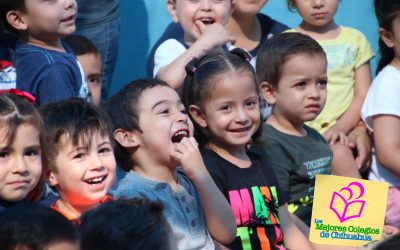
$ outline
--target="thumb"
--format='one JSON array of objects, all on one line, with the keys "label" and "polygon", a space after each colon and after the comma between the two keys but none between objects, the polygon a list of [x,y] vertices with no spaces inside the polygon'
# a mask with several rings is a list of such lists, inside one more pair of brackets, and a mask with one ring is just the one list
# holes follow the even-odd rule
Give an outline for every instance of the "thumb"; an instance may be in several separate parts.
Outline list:
[{"label": "thumb", "polygon": [[200,32],[203,33],[206,27],[206,25],[201,21],[200,20],[196,20],[195,23],[197,26]]}]

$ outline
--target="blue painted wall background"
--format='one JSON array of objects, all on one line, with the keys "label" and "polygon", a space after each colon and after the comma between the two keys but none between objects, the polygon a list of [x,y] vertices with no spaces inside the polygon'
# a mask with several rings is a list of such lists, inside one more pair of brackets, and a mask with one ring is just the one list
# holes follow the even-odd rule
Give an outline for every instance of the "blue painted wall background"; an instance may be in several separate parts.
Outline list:
[{"label": "blue painted wall background", "polygon": [[[126,84],[135,79],[141,78],[146,76],[146,65],[147,57],[153,45],[157,40],[171,20],[166,8],[166,0],[120,0],[121,12],[121,25],[120,48],[113,79],[113,84],[110,90],[110,94],[113,94]],[[378,50],[377,39],[378,41],[377,26],[377,22],[374,13],[373,0],[341,0],[338,11],[335,17],[336,22],[341,25],[353,27],[363,32],[367,36],[376,54]],[[267,14],[273,18],[291,27],[297,26],[301,20],[298,14],[289,12],[286,5],[286,0],[270,0],[262,10],[262,12]],[[376,66],[376,57],[372,62],[372,70],[374,73]]]}]

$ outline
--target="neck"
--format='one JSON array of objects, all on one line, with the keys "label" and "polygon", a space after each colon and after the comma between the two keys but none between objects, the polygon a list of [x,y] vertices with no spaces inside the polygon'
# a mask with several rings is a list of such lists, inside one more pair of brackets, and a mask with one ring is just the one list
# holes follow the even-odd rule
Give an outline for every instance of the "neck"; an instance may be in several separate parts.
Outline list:
[{"label": "neck", "polygon": [[41,40],[37,39],[34,37],[29,37],[26,41],[27,44],[29,44],[46,49],[58,51],[63,52],[65,52],[65,48],[63,46],[61,42],[61,39],[45,40]]},{"label": "neck", "polygon": [[306,135],[306,131],[304,129],[304,122],[300,121],[301,122],[294,122],[287,119],[283,117],[278,115],[273,114],[267,119],[266,123],[272,126],[276,129],[283,133],[301,137]]},{"label": "neck", "polygon": [[213,151],[226,160],[237,166],[241,168],[246,168],[250,167],[251,163],[251,161],[247,154],[246,149],[246,145],[241,146],[237,147],[229,147],[219,145],[216,143],[210,142],[206,147]]},{"label": "neck", "polygon": [[400,70],[400,57],[396,56],[395,56],[391,62],[390,65],[394,67],[398,70]]},{"label": "neck", "polygon": [[261,27],[258,19],[256,15],[252,16],[235,14],[230,18],[225,26],[227,30],[233,34],[237,38],[235,46],[248,50],[252,50],[257,46],[260,41],[261,37]]},{"label": "neck", "polygon": [[177,186],[176,167],[153,164],[149,162],[145,162],[142,164],[138,164],[134,165],[132,169],[139,175],[147,179],[153,180],[154,181],[166,183],[170,185],[172,189],[172,190],[176,191]]},{"label": "neck", "polygon": [[303,21],[296,29],[297,30],[302,33],[310,36],[316,40],[331,39],[333,39],[337,37],[340,32],[340,26],[337,25],[333,19],[327,24],[322,26],[315,26],[310,24]]}]

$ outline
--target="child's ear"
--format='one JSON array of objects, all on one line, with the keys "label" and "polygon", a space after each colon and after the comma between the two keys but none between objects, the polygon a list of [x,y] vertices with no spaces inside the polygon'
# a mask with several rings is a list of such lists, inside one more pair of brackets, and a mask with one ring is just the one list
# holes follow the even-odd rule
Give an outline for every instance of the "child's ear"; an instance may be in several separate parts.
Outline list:
[{"label": "child's ear", "polygon": [[49,186],[54,187],[54,186],[58,185],[58,180],[53,171],[45,171],[45,178],[46,180],[49,185]]},{"label": "child's ear", "polygon": [[207,127],[207,123],[205,119],[204,114],[200,108],[198,106],[194,105],[190,105],[189,108],[189,112],[191,116],[195,122],[195,123],[199,125],[200,127],[205,128]]},{"label": "child's ear", "polygon": [[14,10],[12,11],[7,12],[6,17],[7,20],[9,24],[13,27],[18,30],[25,30],[28,28],[26,23],[21,12],[19,11]]},{"label": "child's ear", "polygon": [[393,37],[392,33],[383,28],[379,28],[379,31],[380,37],[386,45],[387,46],[390,48],[393,48],[394,46]]},{"label": "child's ear", "polygon": [[272,105],[273,104],[276,102],[275,93],[275,91],[271,84],[265,81],[262,81],[260,85],[260,89],[263,99],[265,99],[268,103]]},{"label": "child's ear", "polygon": [[167,8],[169,13],[172,18],[173,22],[178,23],[179,21],[176,11],[176,2],[175,4],[174,0],[167,0]]},{"label": "child's ear", "polygon": [[122,129],[116,129],[114,132],[114,138],[119,144],[125,148],[132,148],[137,147],[140,145],[140,141],[138,135],[139,131],[129,132],[131,131],[126,131]]}]

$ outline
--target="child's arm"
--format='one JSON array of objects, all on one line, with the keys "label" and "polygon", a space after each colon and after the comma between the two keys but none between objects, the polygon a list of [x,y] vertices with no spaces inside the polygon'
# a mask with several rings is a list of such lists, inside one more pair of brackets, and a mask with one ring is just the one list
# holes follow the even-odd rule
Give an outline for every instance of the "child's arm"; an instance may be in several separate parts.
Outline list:
[{"label": "child's arm", "polygon": [[231,243],[236,235],[236,223],[231,209],[228,202],[211,178],[205,166],[196,141],[193,137],[188,138],[183,138],[181,142],[176,146],[176,150],[171,156],[178,161],[182,166],[186,175],[194,184],[200,196],[203,206],[208,229],[213,238],[220,243],[225,244]]},{"label": "child's arm", "polygon": [[371,160],[372,147],[372,143],[367,132],[367,129],[365,125],[362,121],[360,121],[357,127],[356,127],[350,132],[348,136],[349,138],[349,142],[350,146],[356,150],[356,156],[355,160],[356,166],[361,172],[368,168],[370,166]]},{"label": "child's arm", "polygon": [[370,62],[368,61],[362,65],[355,70],[354,93],[354,98],[352,102],[348,108],[342,116],[337,120],[336,124],[324,133],[325,138],[329,143],[332,133],[336,131],[342,132],[347,135],[358,123],[360,120],[360,115],[362,106],[372,80],[371,77]]},{"label": "child's arm", "polygon": [[289,214],[287,204],[284,205],[279,207],[278,211],[280,220],[280,224],[284,237],[285,248],[292,249],[292,250],[299,249],[304,250],[308,249],[312,249],[310,242],[308,240],[304,234],[300,230],[296,225]]},{"label": "child's arm", "polygon": [[378,158],[379,162],[394,174],[400,177],[400,117],[392,115],[377,115],[372,118],[372,124],[374,132],[374,143]]},{"label": "child's arm", "polygon": [[186,64],[193,58],[198,58],[204,55],[208,52],[215,48],[219,47],[229,42],[234,42],[235,40],[234,36],[225,29],[221,24],[217,23],[207,26],[201,21],[196,21],[196,24],[201,32],[201,36],[188,48],[186,52],[182,54],[169,64],[161,67],[157,73],[156,77],[167,82],[172,88],[177,89],[181,86],[186,75],[185,68]]}]

